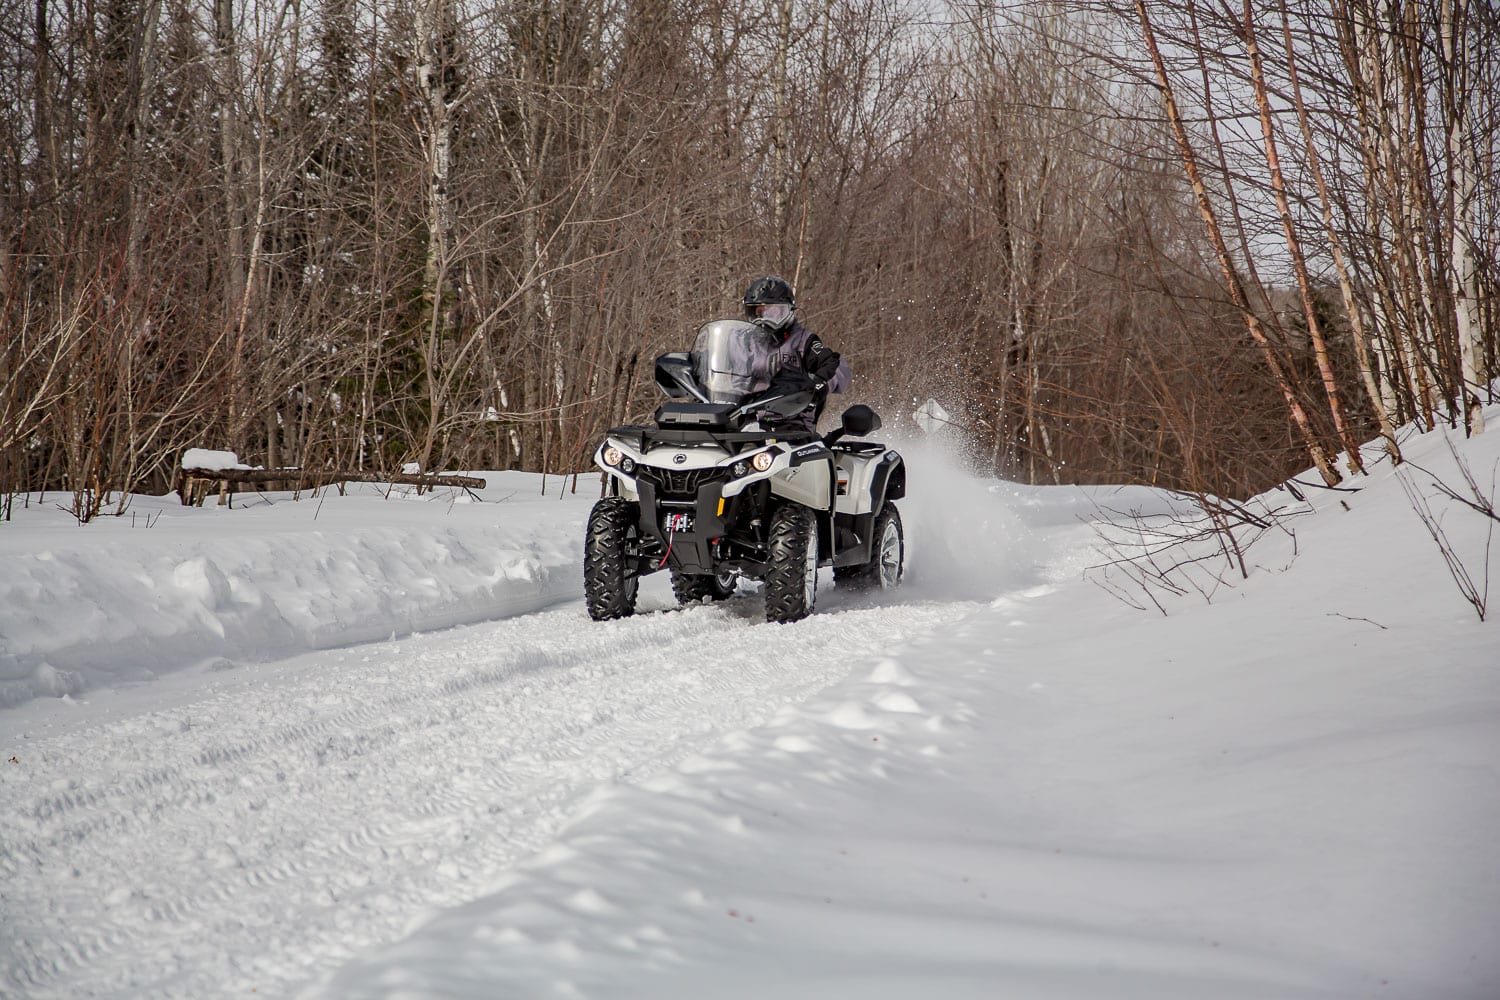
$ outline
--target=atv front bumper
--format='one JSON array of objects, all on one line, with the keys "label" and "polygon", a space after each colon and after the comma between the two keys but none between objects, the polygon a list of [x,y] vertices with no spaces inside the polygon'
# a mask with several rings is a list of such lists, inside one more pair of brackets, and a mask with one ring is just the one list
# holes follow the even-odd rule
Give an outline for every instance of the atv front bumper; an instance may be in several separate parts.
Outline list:
[{"label": "atv front bumper", "polygon": [[639,499],[641,537],[656,539],[665,558],[657,560],[685,574],[712,574],[718,571],[714,557],[714,545],[727,534],[728,524],[733,523],[745,498],[744,493],[725,498],[720,490],[726,479],[694,473],[713,473],[714,469],[676,471],[643,469],[636,483]]}]

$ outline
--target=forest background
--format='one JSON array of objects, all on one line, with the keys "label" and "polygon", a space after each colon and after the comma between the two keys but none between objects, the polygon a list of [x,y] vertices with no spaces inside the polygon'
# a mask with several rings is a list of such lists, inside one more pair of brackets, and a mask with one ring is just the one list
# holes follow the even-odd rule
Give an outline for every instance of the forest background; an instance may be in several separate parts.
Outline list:
[{"label": "forest background", "polygon": [[1496,372],[1500,233],[1500,10],[1483,0],[1333,0],[1010,3],[870,0],[0,0],[0,517],[37,490],[65,490],[80,521],[170,487],[185,448],[222,448],[267,468],[578,470],[607,426],[650,416],[655,355],[685,348],[701,321],[734,313],[748,279],[777,272],[796,284],[803,320],[854,364],[855,392],[899,426],[928,398],[942,403],[978,470],[1028,482],[1131,482],[1246,497],[1312,464],[1330,486],[1349,476],[1353,446],[1408,422],[1476,430]]}]

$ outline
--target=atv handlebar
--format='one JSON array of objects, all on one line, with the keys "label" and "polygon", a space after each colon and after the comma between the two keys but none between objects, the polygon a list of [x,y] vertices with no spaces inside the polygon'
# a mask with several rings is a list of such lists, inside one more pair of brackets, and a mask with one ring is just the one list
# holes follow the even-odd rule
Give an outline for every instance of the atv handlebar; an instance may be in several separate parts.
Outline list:
[{"label": "atv handlebar", "polygon": [[756,412],[767,411],[781,417],[792,417],[813,404],[815,395],[814,390],[808,389],[794,392],[749,399],[733,411],[732,417],[736,418]]}]

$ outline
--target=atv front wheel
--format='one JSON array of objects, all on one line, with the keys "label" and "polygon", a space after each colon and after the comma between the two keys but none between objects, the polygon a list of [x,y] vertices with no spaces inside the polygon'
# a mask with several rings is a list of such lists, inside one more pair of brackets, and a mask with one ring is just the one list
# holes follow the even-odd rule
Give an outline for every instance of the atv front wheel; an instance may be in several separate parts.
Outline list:
[{"label": "atv front wheel", "polygon": [[818,556],[818,542],[815,515],[811,510],[790,504],[778,509],[772,518],[769,531],[769,557],[765,580],[766,617],[769,622],[788,623],[807,617],[814,610]]},{"label": "atv front wheel", "polygon": [[591,512],[587,528],[584,557],[584,580],[587,611],[592,620],[600,621],[628,616],[633,613],[638,591],[639,577],[635,551],[639,531],[637,503],[618,497],[608,497],[597,502]]},{"label": "atv front wheel", "polygon": [[899,512],[893,503],[887,501],[873,524],[872,556],[869,562],[855,566],[837,567],[833,573],[839,586],[861,589],[891,590],[898,586],[904,573],[904,532]]},{"label": "atv front wheel", "polygon": [[730,569],[718,574],[687,574],[672,570],[672,586],[674,594],[680,604],[684,605],[699,604],[705,597],[717,602],[727,599],[734,594],[737,582],[736,574]]}]

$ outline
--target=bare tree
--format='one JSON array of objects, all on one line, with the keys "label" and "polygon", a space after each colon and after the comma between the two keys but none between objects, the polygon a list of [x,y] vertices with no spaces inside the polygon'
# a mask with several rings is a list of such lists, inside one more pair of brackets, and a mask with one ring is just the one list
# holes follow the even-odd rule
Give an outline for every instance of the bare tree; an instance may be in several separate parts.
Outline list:
[{"label": "bare tree", "polygon": [[[11,0],[0,23],[0,69],[18,97],[0,111],[0,491],[69,488],[83,517],[129,489],[167,489],[177,452],[196,445],[234,448],[251,464],[395,470],[401,462],[576,471],[604,427],[653,410],[652,358],[687,344],[698,322],[733,310],[749,276],[779,270],[796,282],[807,320],[855,363],[854,397],[879,404],[895,424],[928,395],[942,400],[968,434],[977,466],[1032,481],[1135,480],[1228,496],[1256,492],[1315,461],[1332,480],[1331,451],[1346,451],[1405,420],[1477,420],[1497,358],[1500,204],[1491,121],[1500,84],[1493,9],[1469,0],[1299,2],[1269,13],[1198,1],[928,5],[904,0],[529,0],[486,6],[466,0],[214,0],[103,0],[87,5]],[[1154,62],[1123,44],[1126,36],[1160,41]]]}]

